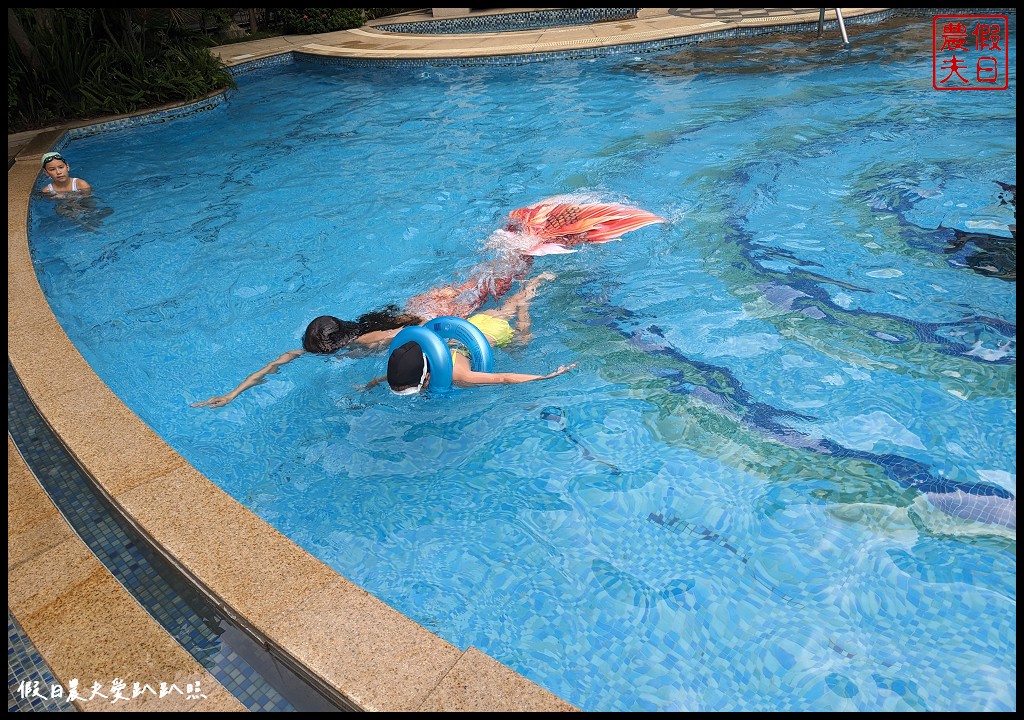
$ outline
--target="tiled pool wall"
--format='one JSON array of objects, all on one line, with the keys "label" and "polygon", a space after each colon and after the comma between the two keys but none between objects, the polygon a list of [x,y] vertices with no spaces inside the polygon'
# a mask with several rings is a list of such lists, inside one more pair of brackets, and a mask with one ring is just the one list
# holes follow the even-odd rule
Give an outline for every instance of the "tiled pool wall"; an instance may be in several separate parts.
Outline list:
[{"label": "tiled pool wall", "polygon": [[[8,432],[31,471],[70,526],[118,581],[180,644],[250,711],[333,711],[348,709],[328,700],[236,626],[165,559],[109,504],[51,431],[32,404],[9,361],[8,366]],[[9,711],[74,711],[69,702],[22,695],[21,684],[38,682],[46,690],[57,684],[51,672],[9,612]]]},{"label": "tiled pool wall", "polygon": [[492,15],[376,25],[375,29],[388,32],[416,34],[449,34],[507,32],[548,28],[572,25],[585,25],[599,22],[634,19],[641,8],[560,8],[545,10],[496,14]]},{"label": "tiled pool wall", "polygon": [[[73,704],[49,697],[48,690],[55,686],[57,682],[52,672],[9,611],[8,616],[8,685],[9,689],[8,712],[77,712]],[[23,685],[33,690],[32,694],[22,693]]]}]

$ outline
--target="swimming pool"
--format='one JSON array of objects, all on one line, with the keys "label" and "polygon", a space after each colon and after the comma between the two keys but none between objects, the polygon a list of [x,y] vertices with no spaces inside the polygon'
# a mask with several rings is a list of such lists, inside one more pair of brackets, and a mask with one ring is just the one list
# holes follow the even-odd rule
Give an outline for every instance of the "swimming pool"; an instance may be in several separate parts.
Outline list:
[{"label": "swimming pool", "polygon": [[[204,473],[317,556],[457,646],[475,645],[585,709],[1012,709],[1015,705],[1015,532],[997,523],[967,523],[935,504],[978,481],[1015,492],[1015,286],[988,250],[1011,217],[1000,182],[1015,183],[1015,90],[958,100],[931,92],[925,20],[863,34],[851,58],[794,37],[765,43],[758,54],[725,47],[508,69],[464,67],[344,68],[300,64],[242,78],[240,92],[222,107],[189,119],[76,141],[65,152],[115,212],[94,235],[34,205],[30,231],[40,279],[62,324],[98,372],[133,409]],[[673,222],[629,234],[623,242],[537,261],[560,276],[536,301],[536,339],[529,353],[499,356],[498,363],[534,371],[581,358],[581,371],[548,384],[463,393],[456,402],[413,400],[352,389],[381,370],[382,359],[303,359],[216,414],[189,408],[187,403],[225,389],[296,342],[307,320],[323,311],[349,316],[443,281],[481,257],[481,244],[509,210],[548,195],[571,191],[631,201]],[[987,234],[961,246],[953,228]]]}]

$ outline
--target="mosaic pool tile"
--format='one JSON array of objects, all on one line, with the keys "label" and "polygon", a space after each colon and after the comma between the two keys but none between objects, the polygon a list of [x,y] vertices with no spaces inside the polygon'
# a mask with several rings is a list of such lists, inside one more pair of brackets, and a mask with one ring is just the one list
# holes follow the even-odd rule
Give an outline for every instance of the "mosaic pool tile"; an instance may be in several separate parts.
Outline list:
[{"label": "mosaic pool tile", "polygon": [[52,698],[50,689],[57,685],[57,681],[49,668],[20,626],[8,612],[8,712],[78,712],[73,705],[58,698]]},{"label": "mosaic pool tile", "polygon": [[[311,688],[302,689],[303,683],[297,677],[282,678],[282,665],[254,645],[234,647],[223,637],[230,627],[224,615],[182,578],[112,511],[39,416],[9,362],[8,367],[8,412],[9,432],[24,460],[65,518],[104,565],[157,621],[233,695],[251,711],[338,710]],[[39,711],[50,701],[39,697],[20,698],[17,691],[19,682],[38,679],[43,687],[50,687],[54,682],[42,659],[9,615],[9,709]],[[287,683],[292,688],[287,699],[271,680]]]},{"label": "mosaic pool tile", "polygon": [[589,24],[605,21],[631,19],[636,17],[639,8],[565,8],[551,10],[497,14],[484,16],[443,19],[415,22],[379,24],[374,29],[389,32],[419,34],[448,34],[504,32]]}]

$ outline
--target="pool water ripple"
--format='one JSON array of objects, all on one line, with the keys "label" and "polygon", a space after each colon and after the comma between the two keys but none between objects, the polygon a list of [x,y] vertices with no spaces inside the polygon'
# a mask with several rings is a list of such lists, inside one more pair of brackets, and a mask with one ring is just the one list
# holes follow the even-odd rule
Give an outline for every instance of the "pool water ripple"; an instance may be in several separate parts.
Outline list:
[{"label": "pool water ripple", "polygon": [[[584,710],[837,711],[1015,711],[1015,214],[1015,81],[1007,92],[939,93],[930,88],[931,18],[910,18],[862,28],[851,51],[797,37],[520,66],[345,66],[296,61],[243,76],[226,102],[186,118],[77,139],[62,151],[114,212],[91,234],[36,199],[30,207],[30,243],[41,283],[59,321],[99,375],[129,407],[212,481],[328,565],[461,649],[473,645]],[[669,220],[574,254],[537,258],[534,270],[557,273],[532,304],[535,338],[528,349],[496,352],[496,369],[540,373],[577,360],[579,369],[549,381],[412,399],[358,388],[384,371],[384,357],[304,356],[218,411],[189,405],[223,391],[299,342],[307,321],[323,313],[348,318],[462,276],[491,253],[486,242],[512,209],[567,193],[637,205]]]}]

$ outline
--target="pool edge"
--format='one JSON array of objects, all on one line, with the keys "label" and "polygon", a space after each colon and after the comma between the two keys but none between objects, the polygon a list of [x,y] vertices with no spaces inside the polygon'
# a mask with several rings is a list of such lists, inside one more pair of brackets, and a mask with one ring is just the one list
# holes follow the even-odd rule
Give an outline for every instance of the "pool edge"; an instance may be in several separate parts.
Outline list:
[{"label": "pool edge", "polygon": [[[67,687],[71,679],[86,679],[86,685],[103,674],[110,654],[131,661],[131,680],[158,687],[160,682],[172,681],[182,689],[190,685],[199,693],[193,698],[173,697],[169,699],[142,696],[125,700],[119,709],[134,711],[163,711],[238,712],[246,708],[172,637],[128,592],[93,554],[48,497],[8,433],[8,513],[9,615],[18,623],[58,679]],[[49,705],[38,707],[38,711],[56,712],[60,698],[48,698]],[[63,700],[79,710],[92,709],[83,701]],[[86,635],[92,641],[87,649],[80,644]],[[108,651],[106,655],[93,652],[96,646]],[[122,632],[131,629],[131,638]],[[27,677],[16,680],[31,682]]]}]

